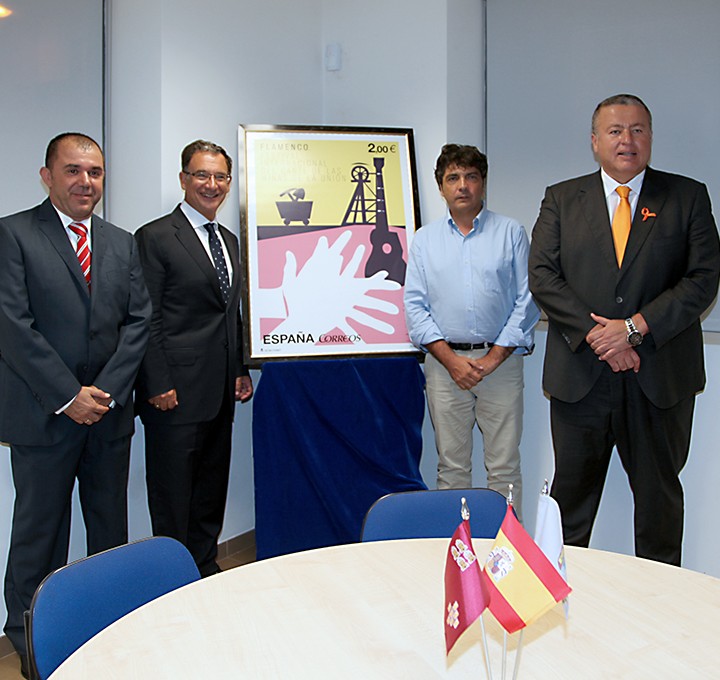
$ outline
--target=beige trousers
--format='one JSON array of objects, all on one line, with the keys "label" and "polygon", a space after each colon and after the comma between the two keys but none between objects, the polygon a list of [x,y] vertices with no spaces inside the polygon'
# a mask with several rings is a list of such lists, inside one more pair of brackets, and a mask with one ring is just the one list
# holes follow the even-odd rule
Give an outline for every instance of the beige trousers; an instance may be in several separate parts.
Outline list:
[{"label": "beige trousers", "polygon": [[[507,496],[509,483],[514,485],[514,510],[521,519],[522,491],[521,464],[519,446],[522,433],[523,405],[523,367],[521,355],[511,355],[492,373],[470,390],[460,389],[440,362],[429,354],[425,358],[426,390],[430,415],[434,429],[438,458],[437,489],[472,487],[472,460],[473,429],[476,422],[483,436],[484,456],[488,487]],[[475,358],[483,356],[487,350],[475,350],[457,353]]]}]

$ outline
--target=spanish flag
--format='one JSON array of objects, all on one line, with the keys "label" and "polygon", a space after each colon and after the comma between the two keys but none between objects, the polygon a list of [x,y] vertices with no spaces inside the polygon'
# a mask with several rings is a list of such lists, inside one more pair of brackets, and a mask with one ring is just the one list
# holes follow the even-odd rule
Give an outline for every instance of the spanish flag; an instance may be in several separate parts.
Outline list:
[{"label": "spanish flag", "polygon": [[518,521],[510,504],[486,562],[483,574],[490,593],[489,609],[500,624],[508,633],[512,633],[534,622],[570,593],[571,589],[558,571]]}]

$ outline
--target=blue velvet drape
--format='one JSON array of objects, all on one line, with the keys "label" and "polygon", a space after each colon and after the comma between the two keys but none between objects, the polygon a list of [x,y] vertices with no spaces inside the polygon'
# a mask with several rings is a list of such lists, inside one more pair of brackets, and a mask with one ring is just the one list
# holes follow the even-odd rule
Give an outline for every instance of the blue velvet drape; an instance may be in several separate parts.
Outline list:
[{"label": "blue velvet drape", "polygon": [[359,541],[364,514],[376,499],[390,492],[426,489],[419,470],[422,447],[421,429],[424,413],[424,376],[415,358],[407,357],[269,363],[265,365],[253,401],[253,437],[257,559],[319,547]]}]

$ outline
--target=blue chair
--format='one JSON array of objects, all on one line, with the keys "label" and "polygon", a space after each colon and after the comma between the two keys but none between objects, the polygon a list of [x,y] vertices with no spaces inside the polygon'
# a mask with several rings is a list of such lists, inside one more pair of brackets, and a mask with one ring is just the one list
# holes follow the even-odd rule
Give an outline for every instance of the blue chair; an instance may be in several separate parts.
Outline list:
[{"label": "blue chair", "polygon": [[45,680],[69,656],[92,637],[115,621],[144,604],[162,595],[199,579],[200,575],[192,557],[186,548],[176,540],[164,537],[154,537],[123,545],[73,562],[49,574],[35,592],[29,611],[25,612],[25,622],[30,678]]},{"label": "blue chair", "polygon": [[497,491],[485,488],[411,491],[389,494],[376,501],[367,511],[362,530],[362,542],[397,539],[422,538],[450,538],[461,520],[461,499],[465,497],[470,511],[471,534],[475,538],[495,538],[506,513],[507,505],[505,497]]}]

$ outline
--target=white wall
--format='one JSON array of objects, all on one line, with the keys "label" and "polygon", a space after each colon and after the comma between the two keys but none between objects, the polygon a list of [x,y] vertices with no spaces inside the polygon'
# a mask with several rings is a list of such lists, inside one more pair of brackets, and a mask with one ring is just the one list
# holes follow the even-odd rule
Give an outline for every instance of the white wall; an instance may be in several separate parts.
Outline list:
[{"label": "white wall", "polygon": [[[171,210],[181,196],[177,178],[180,150],[190,140],[203,136],[224,145],[235,158],[238,123],[277,123],[398,126],[414,128],[423,221],[434,219],[444,210],[431,174],[440,146],[449,140],[485,146],[483,111],[483,3],[478,0],[368,0],[361,4],[348,0],[265,0],[208,0],[200,4],[184,0],[111,0],[107,211],[110,219],[132,231],[146,221]],[[77,128],[99,136],[100,88],[86,88],[91,105],[69,110],[57,105],[56,97],[89,81],[67,65],[78,59],[96,69],[98,61],[81,53],[44,52],[39,64],[29,47],[43,30],[51,44],[56,32],[72,38],[77,25],[72,6],[95,7],[94,0],[21,3],[43,7],[29,24],[0,24],[0,58],[13,67],[0,71],[3,161],[0,178],[0,215],[24,208],[44,197],[36,174],[47,140],[62,129]],[[712,455],[720,430],[714,415],[720,392],[720,351],[718,335],[705,336],[709,387],[699,398],[690,461],[682,476],[688,493],[684,565],[720,576],[719,548],[711,526],[720,512],[716,500],[720,458]],[[539,386],[546,333],[538,331],[536,353],[525,361],[525,433],[522,448],[526,490],[525,515],[530,528],[534,524],[533,495],[553,472],[547,402]],[[237,409],[230,494],[223,539],[242,533],[254,526],[249,405]],[[631,503],[623,473],[614,462],[593,540],[593,546],[632,552]],[[136,538],[149,533],[142,456],[142,427],[134,440],[129,494],[131,537]],[[7,454],[0,456],[0,571],[4,572],[13,493]],[[434,485],[435,454],[431,427],[426,419],[422,471],[430,486]],[[702,90],[718,71],[692,68],[692,54],[672,53],[673,58],[689,64],[684,71]],[[326,72],[322,63],[326,43],[340,42],[344,58],[341,72]],[[238,193],[235,185],[220,215],[223,222],[238,231]],[[499,190],[503,159],[495,157],[490,138],[490,204]],[[516,137],[516,167],[524,168],[538,154],[525,150],[526,134],[543,134],[532,130]],[[77,512],[73,526],[72,556],[83,554],[82,524]],[[476,455],[476,484],[484,481],[479,437]],[[516,119],[508,113],[504,134],[512,134]],[[565,148],[563,138],[547,140],[552,150]],[[504,211],[520,217],[510,195]],[[522,15],[517,22],[531,32],[535,24]],[[528,111],[554,102],[523,102]],[[542,175],[535,181],[542,186],[560,177]],[[581,171],[569,164],[562,169],[567,176]],[[507,33],[505,40],[518,42],[518,33]],[[47,72],[57,73],[57,84],[46,79]],[[506,75],[516,79],[524,64]],[[7,110],[16,115],[7,125]],[[523,196],[534,205],[541,199]],[[572,20],[585,24],[576,12]],[[577,117],[589,115],[583,107]]]},{"label": "white wall", "polygon": [[61,3],[7,0],[2,3],[14,11],[11,16],[0,20],[0,143],[3,161],[0,165],[0,216],[26,209],[45,198],[45,191],[38,174],[48,141],[57,134],[70,130],[79,130],[102,142],[102,3],[91,0],[65,0]]},{"label": "white wall", "polygon": [[434,163],[443,144],[452,141],[484,146],[483,93],[483,39],[484,33],[482,3],[475,0],[394,0],[366,0],[360,4],[351,0],[323,0],[323,43],[339,43],[343,51],[342,71],[324,73],[324,123],[331,125],[349,125],[414,128],[422,221],[430,221],[444,210],[433,176]]},{"label": "white wall", "polygon": [[[545,187],[563,179],[591,172],[596,168],[590,148],[590,117],[599,100],[624,91],[639,95],[653,112],[654,141],[651,164],[656,168],[687,175],[705,182],[717,207],[720,196],[720,137],[716,129],[720,104],[720,43],[716,37],[720,19],[720,4],[715,0],[607,0],[597,3],[581,3],[576,0],[555,0],[551,3],[532,0],[488,0],[488,143],[491,165],[489,184],[495,210],[511,214],[530,228],[534,222]],[[706,330],[720,331],[720,305],[716,305],[704,324]]]},{"label": "white wall", "polygon": [[[702,149],[718,143],[707,115],[718,108],[706,103],[719,97],[716,88],[720,49],[708,34],[720,19],[720,6],[710,0],[695,0],[683,6],[663,0],[661,13],[647,0],[612,0],[611,6],[580,5],[572,0],[552,4],[523,0],[488,0],[488,140],[484,143],[483,3],[473,0],[383,3],[369,0],[358,14],[355,3],[326,1],[324,16],[326,42],[339,42],[343,49],[343,70],[325,74],[325,111],[327,124],[396,125],[414,127],[423,222],[436,218],[443,209],[431,172],[441,145],[447,141],[476,144],[489,151],[489,206],[523,220],[531,229],[546,184],[594,169],[588,138],[589,115],[601,97],[641,82],[663,96],[656,110],[656,156],[662,157],[662,166],[706,179],[712,193],[718,174],[714,155]],[[713,454],[719,426],[713,412],[720,397],[720,335],[705,334],[708,389],[698,397],[690,460],[681,476],[686,490],[684,566],[720,576],[720,543],[708,539],[708,519],[720,513],[715,491],[720,479],[720,459]],[[526,526],[533,531],[537,496],[545,478],[552,479],[554,469],[549,420],[549,402],[542,393],[541,381],[546,332],[542,323],[536,332],[536,352],[525,360],[525,427],[522,445]],[[595,547],[633,554],[632,501],[625,475],[615,453],[591,542]],[[599,58],[597,43],[612,31],[611,43],[633,66],[613,86],[609,65]],[[429,486],[434,486],[436,461],[431,423],[425,417],[422,473]],[[641,30],[642,35],[672,35],[674,40],[636,40],[638,24],[617,17],[653,15],[653,24]],[[481,437],[475,432],[474,484],[485,484]],[[680,85],[681,97],[668,83],[669,78]],[[402,28],[410,15],[412,30]],[[707,102],[695,110],[693,101]]]},{"label": "white wall", "polygon": [[[108,177],[108,218],[132,231],[146,222],[172,210],[183,196],[179,186],[180,152],[187,143],[201,137],[225,146],[237,165],[237,128],[239,123],[280,123],[317,124],[322,123],[321,4],[313,1],[269,0],[265,2],[210,0],[200,3],[189,0],[159,0],[149,4],[141,0],[112,0],[110,22]],[[254,521],[250,403],[236,407],[230,491],[221,541],[253,529]],[[149,534],[144,477],[142,424],[138,421],[138,431],[133,442],[130,488],[130,529],[132,538]],[[218,219],[237,234],[239,229],[238,186],[235,181]],[[253,379],[257,385],[259,372],[253,371]]]},{"label": "white wall", "polygon": [[[590,147],[590,117],[598,101],[617,92],[632,92],[642,97],[653,112],[654,143],[652,163],[655,167],[692,176],[706,182],[717,209],[720,198],[720,137],[717,132],[717,112],[720,107],[720,45],[715,34],[720,23],[720,5],[714,0],[689,0],[683,4],[667,0],[606,0],[601,3],[581,3],[571,0],[540,3],[533,0],[487,0],[488,48],[487,65],[488,97],[489,205],[515,217],[532,229],[546,185],[597,169]],[[711,519],[717,517],[720,508],[716,500],[720,469],[715,451],[719,425],[715,414],[720,393],[720,339],[716,333],[705,333],[708,386],[698,398],[690,457],[682,476],[686,494],[686,524],[683,565],[720,576],[720,546]],[[632,502],[624,473],[615,457],[590,545],[632,553]],[[533,457],[548,455],[547,403],[536,388],[526,396],[529,401],[523,452],[527,470],[534,468]],[[705,322],[706,329],[720,330],[720,305]],[[534,372],[542,355],[540,348],[525,367]],[[538,440],[527,436],[542,422]]]},{"label": "white wall", "polygon": [[[102,143],[102,28],[103,22],[102,3],[92,0],[65,0],[61,3],[6,0],[2,3],[13,10],[13,15],[0,21],[0,146],[3,152],[0,167],[0,215],[6,215],[34,206],[46,198],[46,192],[37,172],[43,164],[46,145],[51,138],[64,131],[82,131]],[[11,475],[9,449],[0,445],[0,578],[4,577],[8,549],[14,492]],[[0,624],[5,622],[4,600],[0,600]],[[10,408],[9,404],[0,404],[0,408]]]},{"label": "white wall", "polygon": [[[479,5],[472,0],[384,2],[369,0],[359,13],[356,3],[346,0],[296,3],[284,0],[261,3],[212,0],[200,6],[188,0],[153,3],[149,9],[141,0],[113,0],[111,15],[108,163],[108,217],[131,231],[146,221],[171,210],[180,198],[177,176],[180,150],[190,140],[203,136],[224,145],[236,158],[236,136],[238,123],[313,124],[411,127],[415,130],[423,212],[432,216],[442,209],[431,171],[440,146],[451,137],[481,144],[483,123],[474,104],[482,96],[482,18]],[[233,463],[223,540],[254,527],[250,425],[251,406],[245,404],[236,410]],[[134,439],[130,486],[130,527],[133,538],[149,532],[142,456],[142,426]],[[470,81],[473,107],[460,112],[446,103],[450,84],[449,43],[462,63],[463,80]],[[235,184],[221,212],[221,221],[238,232],[238,188]],[[329,73],[323,66],[326,43],[341,43],[343,70]],[[196,38],[202,25],[207,24],[207,36]],[[460,22],[447,5],[465,16]]]}]

